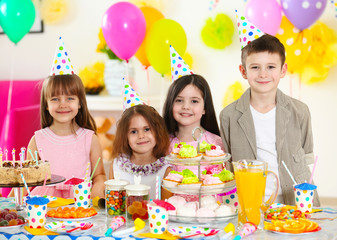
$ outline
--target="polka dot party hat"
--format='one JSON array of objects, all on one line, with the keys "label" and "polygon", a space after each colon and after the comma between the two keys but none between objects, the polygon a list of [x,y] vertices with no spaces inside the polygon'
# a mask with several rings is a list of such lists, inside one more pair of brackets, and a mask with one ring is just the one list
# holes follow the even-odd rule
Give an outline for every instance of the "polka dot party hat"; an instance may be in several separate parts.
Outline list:
[{"label": "polka dot party hat", "polygon": [[170,44],[170,52],[171,66],[172,82],[176,80],[182,76],[187,75],[193,74],[193,73],[190,69],[190,68],[187,64],[182,58]]},{"label": "polka dot party hat", "polygon": [[68,54],[65,47],[64,48],[64,43],[61,37],[59,37],[58,47],[57,47],[54,59],[51,70],[50,75],[69,75],[74,74],[74,69],[70,61]]},{"label": "polka dot party hat", "polygon": [[238,26],[241,49],[245,47],[247,45],[252,41],[264,35],[264,33],[253,24],[250,22],[243,16],[239,14],[237,10],[235,10],[236,14],[237,26]]},{"label": "polka dot party hat", "polygon": [[123,111],[124,111],[129,108],[136,105],[145,104],[140,98],[139,96],[132,87],[128,81],[124,78],[123,77],[124,94]]}]

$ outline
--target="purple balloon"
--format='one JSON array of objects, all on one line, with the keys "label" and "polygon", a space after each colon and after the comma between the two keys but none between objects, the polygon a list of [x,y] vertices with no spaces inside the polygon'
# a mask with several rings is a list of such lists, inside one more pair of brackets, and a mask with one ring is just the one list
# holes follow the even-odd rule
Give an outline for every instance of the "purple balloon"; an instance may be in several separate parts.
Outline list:
[{"label": "purple balloon", "polygon": [[314,24],[322,14],[326,6],[327,0],[281,0],[281,6],[285,15],[288,19],[293,25],[301,30],[303,30]]},{"label": "purple balloon", "polygon": [[120,58],[126,60],[130,59],[136,52],[142,43],[144,39],[146,30],[146,23],[145,18],[141,10],[136,6],[128,2],[119,2],[114,4],[106,10],[103,16],[102,23],[102,31],[107,44],[112,51]]}]

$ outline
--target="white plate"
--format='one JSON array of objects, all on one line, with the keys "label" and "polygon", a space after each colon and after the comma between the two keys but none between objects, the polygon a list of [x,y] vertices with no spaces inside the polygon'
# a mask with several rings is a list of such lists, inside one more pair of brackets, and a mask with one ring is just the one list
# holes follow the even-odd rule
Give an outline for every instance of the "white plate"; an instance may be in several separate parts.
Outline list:
[{"label": "white plate", "polygon": [[19,225],[7,226],[0,226],[0,232],[1,230],[14,229],[19,228],[25,225],[26,225],[27,221],[24,223]]},{"label": "white plate", "polygon": [[98,214],[96,214],[94,215],[89,217],[83,218],[64,218],[48,217],[47,215],[47,217],[56,221],[85,221],[92,218]]},{"label": "white plate", "polygon": [[56,221],[52,222],[49,222],[44,226],[47,230],[61,234],[67,234],[76,235],[85,234],[93,229],[95,225],[96,224],[92,223],[94,225],[90,228],[85,230],[78,229],[73,231],[74,232],[67,233],[66,231],[74,228],[83,226],[86,223],[91,223],[89,222],[71,221]]},{"label": "white plate", "polygon": [[321,227],[318,227],[318,230],[312,231],[312,232],[296,233],[292,233],[280,232],[276,231],[266,230],[267,231],[278,234],[282,235],[291,236],[303,236],[313,234],[322,230]]}]

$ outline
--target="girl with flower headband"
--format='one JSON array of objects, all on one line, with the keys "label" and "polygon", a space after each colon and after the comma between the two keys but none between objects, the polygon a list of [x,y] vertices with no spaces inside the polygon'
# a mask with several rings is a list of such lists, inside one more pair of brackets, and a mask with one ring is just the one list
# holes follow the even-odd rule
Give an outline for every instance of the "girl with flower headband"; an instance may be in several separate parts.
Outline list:
[{"label": "girl with flower headband", "polygon": [[[169,147],[169,138],[163,118],[158,113],[153,107],[146,105],[138,104],[125,110],[117,124],[116,135],[113,145],[112,157],[115,157],[110,166],[109,178],[114,178],[114,172],[118,172],[121,178],[129,181],[130,183],[133,182],[134,175],[143,177],[140,183],[151,186],[150,194],[150,198],[155,199],[156,185],[155,177],[159,175],[162,179],[168,165],[164,157],[167,155]],[[161,192],[165,196],[165,190]]]}]

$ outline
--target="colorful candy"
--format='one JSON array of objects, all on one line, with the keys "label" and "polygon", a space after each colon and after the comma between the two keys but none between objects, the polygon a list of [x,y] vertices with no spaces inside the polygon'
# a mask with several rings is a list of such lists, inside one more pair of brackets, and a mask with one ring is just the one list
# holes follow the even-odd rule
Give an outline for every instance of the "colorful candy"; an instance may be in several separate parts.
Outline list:
[{"label": "colorful candy", "polygon": [[125,213],[126,199],[126,191],[124,190],[106,190],[106,205],[108,212],[109,215],[121,215]]},{"label": "colorful candy", "polygon": [[147,220],[148,219],[147,202],[147,196],[129,196],[127,199],[127,219],[131,219],[134,220],[137,218],[139,218],[143,220]]},{"label": "colorful candy", "polygon": [[270,220],[280,220],[295,219],[306,218],[306,214],[301,212],[300,210],[295,210],[288,207],[281,207],[283,208],[268,209],[265,213],[264,218]]}]

